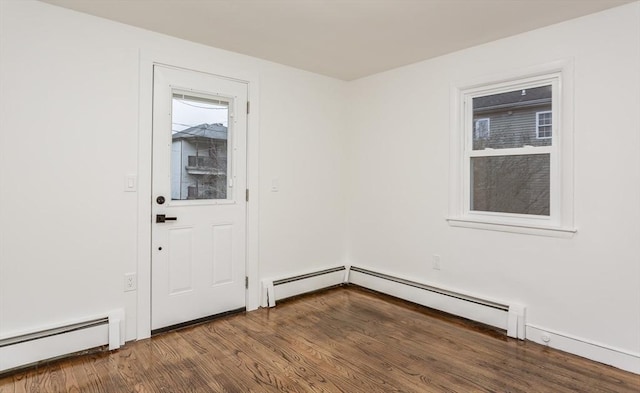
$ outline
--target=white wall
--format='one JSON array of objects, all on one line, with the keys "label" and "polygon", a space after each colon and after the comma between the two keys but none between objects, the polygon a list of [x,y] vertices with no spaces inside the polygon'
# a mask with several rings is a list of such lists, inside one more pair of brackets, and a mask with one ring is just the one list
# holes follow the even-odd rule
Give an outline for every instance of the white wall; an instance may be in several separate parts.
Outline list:
[{"label": "white wall", "polygon": [[[261,277],[282,277],[300,272],[312,271],[317,268],[344,264],[344,252],[346,191],[344,185],[346,178],[344,171],[346,155],[344,140],[346,131],[344,103],[346,84],[321,77],[312,78],[307,74],[273,64],[263,68],[263,72],[269,74],[271,78],[261,78],[260,87],[262,94],[260,100],[261,126],[260,219],[261,223],[260,242]],[[272,193],[271,189],[274,178],[280,190]],[[266,97],[267,92],[279,92],[278,97]]]},{"label": "white wall", "polygon": [[[147,142],[150,88],[148,60],[166,60],[205,71],[254,75],[259,84],[259,194],[259,229],[259,277],[274,277],[322,268],[346,262],[527,305],[528,323],[632,353],[640,352],[640,142],[640,2],[348,83],[252,58],[190,43],[29,0],[0,0],[0,308],[0,335],[119,308],[127,310],[127,339],[136,338],[137,292],[123,293],[123,273],[137,270],[148,248],[146,227],[138,227],[138,216],[146,214],[139,198],[149,194],[150,179],[140,177],[138,193],[123,192],[125,174],[147,174],[150,151]],[[449,227],[445,220],[448,212],[450,88],[455,82],[567,58],[575,63],[575,220],[579,232],[571,240]],[[431,270],[431,254],[442,255],[442,271]],[[272,179],[277,178],[281,190],[271,193]]]},{"label": "white wall", "polygon": [[[527,305],[527,323],[637,356],[640,352],[640,80],[640,2],[358,80],[350,84],[349,196],[348,213],[348,258],[350,263],[482,295]],[[449,182],[456,180],[449,171],[450,89],[458,83],[489,75],[508,73],[557,60],[574,61],[575,71],[575,222],[579,232],[571,239],[505,233],[485,230],[450,227],[445,220],[448,214]],[[432,270],[432,254],[442,255],[441,270]]]},{"label": "white wall", "polygon": [[[251,124],[259,124],[259,170],[261,190],[253,190],[252,195],[262,195],[259,201],[260,274],[265,276],[343,263],[344,215],[345,196],[341,169],[344,165],[344,119],[342,103],[346,83],[272,63],[183,41],[34,1],[1,0],[0,5],[0,255],[0,336],[121,308],[127,311],[127,339],[136,338],[137,292],[123,292],[124,273],[136,271],[149,245],[147,223],[138,224],[140,197],[149,198],[150,178],[139,178],[139,192],[124,193],[124,178],[128,174],[146,175],[150,160],[148,120],[150,61],[171,59],[172,64],[210,72],[250,75],[255,79],[251,89],[260,93]],[[279,178],[280,192],[270,192],[270,178]],[[140,292],[148,291],[148,285],[141,284]],[[138,272],[140,278],[148,277],[148,272]]]}]

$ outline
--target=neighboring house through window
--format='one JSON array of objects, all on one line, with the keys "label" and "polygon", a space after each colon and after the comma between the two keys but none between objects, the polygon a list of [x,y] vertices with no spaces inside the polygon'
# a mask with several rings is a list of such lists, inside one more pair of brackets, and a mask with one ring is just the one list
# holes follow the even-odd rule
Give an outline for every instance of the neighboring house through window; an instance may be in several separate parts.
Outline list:
[{"label": "neighboring house through window", "polygon": [[[473,118],[480,116],[489,116],[483,119],[486,123],[492,122],[494,126],[493,135],[488,138],[474,130],[472,142],[465,147],[465,157],[469,160],[470,170],[469,178],[470,188],[469,211],[550,216],[550,196],[551,156],[555,153],[552,139],[539,141],[537,136],[536,123],[539,113],[551,113],[553,84],[544,84],[540,86],[517,86],[503,92],[470,94],[466,97],[473,109]],[[474,120],[476,128],[479,120]]]},{"label": "neighboring house through window", "polygon": [[[548,229],[571,232],[572,219],[570,202],[571,180],[562,174],[571,174],[571,146],[570,120],[564,121],[568,128],[560,130],[561,120],[554,122],[554,118],[561,119],[566,110],[560,101],[561,71],[494,83],[476,84],[472,87],[457,89],[457,107],[459,123],[453,133],[452,157],[459,181],[455,182],[455,193],[449,221],[453,226],[468,222],[486,224],[485,229],[500,227]],[[564,135],[563,142],[559,142],[559,135]],[[560,150],[561,144],[566,150]]]}]

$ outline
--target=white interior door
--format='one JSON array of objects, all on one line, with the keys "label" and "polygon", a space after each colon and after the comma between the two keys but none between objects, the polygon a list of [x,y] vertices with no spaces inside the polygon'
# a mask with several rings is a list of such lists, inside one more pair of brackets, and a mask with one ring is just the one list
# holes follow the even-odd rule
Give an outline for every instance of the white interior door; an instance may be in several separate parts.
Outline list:
[{"label": "white interior door", "polygon": [[246,209],[245,195],[246,177],[247,84],[207,74],[155,65],[154,72],[153,115],[152,236],[152,330],[158,329],[245,307]]}]

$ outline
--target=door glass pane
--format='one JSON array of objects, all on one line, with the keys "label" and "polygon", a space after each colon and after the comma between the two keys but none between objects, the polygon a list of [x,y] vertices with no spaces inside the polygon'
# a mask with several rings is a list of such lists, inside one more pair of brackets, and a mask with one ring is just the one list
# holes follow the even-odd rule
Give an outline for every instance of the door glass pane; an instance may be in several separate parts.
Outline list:
[{"label": "door glass pane", "polygon": [[471,157],[471,210],[479,211],[524,214],[550,216],[550,154],[537,154],[535,155],[522,155],[475,157]]},{"label": "door glass pane", "polygon": [[533,88],[521,89],[503,93],[473,98],[473,117],[472,132],[473,150],[516,148],[527,146],[552,146],[551,129],[552,85],[547,85]]},{"label": "door glass pane", "polygon": [[229,124],[229,102],[220,97],[209,97],[191,96],[186,94],[174,93],[172,103],[172,135],[171,158],[171,196],[173,200],[231,199],[230,168],[230,157],[228,128]]}]

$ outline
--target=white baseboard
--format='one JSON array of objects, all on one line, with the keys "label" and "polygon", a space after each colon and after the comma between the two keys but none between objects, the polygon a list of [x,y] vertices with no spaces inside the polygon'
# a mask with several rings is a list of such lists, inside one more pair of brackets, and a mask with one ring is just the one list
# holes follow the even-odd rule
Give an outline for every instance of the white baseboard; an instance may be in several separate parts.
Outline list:
[{"label": "white baseboard", "polygon": [[540,344],[602,363],[633,373],[640,374],[640,354],[634,353],[591,341],[530,324],[526,324],[526,335],[527,339]]},{"label": "white baseboard", "polygon": [[319,290],[342,284],[345,282],[346,267],[342,266],[338,266],[320,270],[274,279],[266,279],[262,280],[262,296],[261,303],[262,307],[274,307],[277,301],[302,294]]}]

